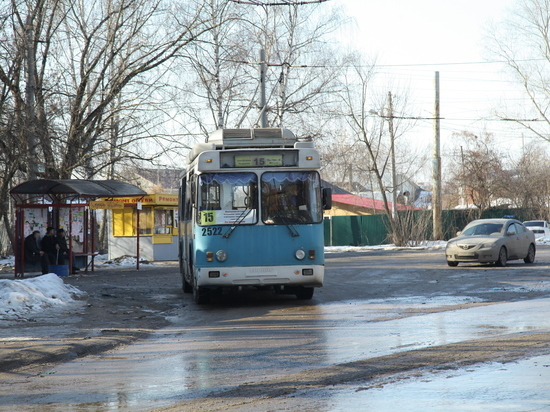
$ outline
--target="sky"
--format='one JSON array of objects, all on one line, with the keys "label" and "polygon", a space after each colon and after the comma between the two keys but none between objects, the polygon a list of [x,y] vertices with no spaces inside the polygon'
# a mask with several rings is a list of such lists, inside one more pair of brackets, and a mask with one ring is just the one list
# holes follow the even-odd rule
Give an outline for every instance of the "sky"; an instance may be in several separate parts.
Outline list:
[{"label": "sky", "polygon": [[[517,0],[331,0],[336,5],[341,5],[354,22],[343,34],[343,39],[352,39],[350,46],[358,49],[368,56],[377,56],[378,72],[398,88],[408,89],[413,102],[410,113],[401,113],[407,116],[432,117],[434,112],[435,91],[434,82],[435,72],[439,71],[440,95],[441,143],[443,157],[451,144],[453,132],[470,131],[476,134],[484,130],[494,133],[507,148],[521,152],[524,143],[533,136],[509,123],[494,119],[494,110],[512,102],[525,102],[524,98],[519,89],[504,73],[502,64],[488,61],[484,45],[484,33],[491,21],[500,21],[510,10]],[[430,146],[433,142],[433,122],[429,120],[420,120],[414,130],[415,141]],[[387,87],[388,82],[379,87]]]}]

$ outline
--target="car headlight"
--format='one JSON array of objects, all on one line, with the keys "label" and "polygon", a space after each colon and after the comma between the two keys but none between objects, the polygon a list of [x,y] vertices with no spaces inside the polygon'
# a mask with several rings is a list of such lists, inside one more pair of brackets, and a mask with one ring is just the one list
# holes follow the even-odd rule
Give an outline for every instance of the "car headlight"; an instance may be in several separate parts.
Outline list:
[{"label": "car headlight", "polygon": [[297,249],[295,253],[295,257],[299,260],[303,260],[305,258],[306,254],[304,250],[300,249]]},{"label": "car headlight", "polygon": [[224,250],[220,250],[216,252],[216,257],[218,261],[222,262],[226,260],[227,258],[227,254]]}]

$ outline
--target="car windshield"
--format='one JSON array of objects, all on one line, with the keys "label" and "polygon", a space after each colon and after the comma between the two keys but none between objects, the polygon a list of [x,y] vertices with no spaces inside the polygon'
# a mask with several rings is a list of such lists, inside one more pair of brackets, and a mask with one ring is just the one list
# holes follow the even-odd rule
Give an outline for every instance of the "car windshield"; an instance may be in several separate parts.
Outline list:
[{"label": "car windshield", "polygon": [[494,233],[500,233],[502,229],[503,225],[495,223],[481,223],[471,226],[467,227],[462,233],[462,235],[471,236],[477,236],[490,235]]}]

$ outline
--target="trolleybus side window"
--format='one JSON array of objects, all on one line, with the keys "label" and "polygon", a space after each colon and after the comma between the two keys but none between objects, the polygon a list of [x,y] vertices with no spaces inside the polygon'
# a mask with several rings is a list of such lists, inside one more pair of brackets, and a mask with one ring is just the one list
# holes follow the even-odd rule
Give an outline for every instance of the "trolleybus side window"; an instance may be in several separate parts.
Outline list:
[{"label": "trolleybus side window", "polygon": [[205,173],[200,175],[198,181],[198,214],[197,218],[200,225],[223,225],[246,224],[257,224],[257,176],[253,173],[245,172],[247,173]]},{"label": "trolleybus side window", "polygon": [[261,180],[261,187],[262,221],[267,224],[300,224],[319,223],[322,219],[322,212],[320,194],[320,179],[317,172],[267,172],[262,175]]}]

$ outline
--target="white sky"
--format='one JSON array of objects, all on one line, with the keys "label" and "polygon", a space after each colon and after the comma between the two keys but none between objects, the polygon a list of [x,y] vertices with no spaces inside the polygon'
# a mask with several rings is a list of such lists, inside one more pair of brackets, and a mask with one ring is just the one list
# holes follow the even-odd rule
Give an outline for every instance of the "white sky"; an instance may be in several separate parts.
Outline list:
[{"label": "white sky", "polygon": [[[391,78],[393,83],[408,90],[414,103],[411,112],[402,115],[433,117],[435,71],[439,71],[440,82],[441,151],[450,145],[452,133],[467,130],[477,134],[485,129],[493,133],[506,148],[520,152],[523,142],[527,142],[530,137],[528,133],[508,122],[487,119],[493,118],[494,109],[508,105],[515,106],[524,99],[519,90],[502,72],[503,66],[497,63],[486,63],[483,41],[484,30],[489,22],[501,20],[506,13],[516,2],[512,0],[332,0],[333,4],[343,5],[347,15],[355,18],[355,23],[348,33],[344,33],[344,38],[353,39],[351,46],[360,50],[367,56],[377,56],[377,65],[383,77]],[[433,121],[420,121],[413,133],[419,141],[430,146],[433,140]]]}]

